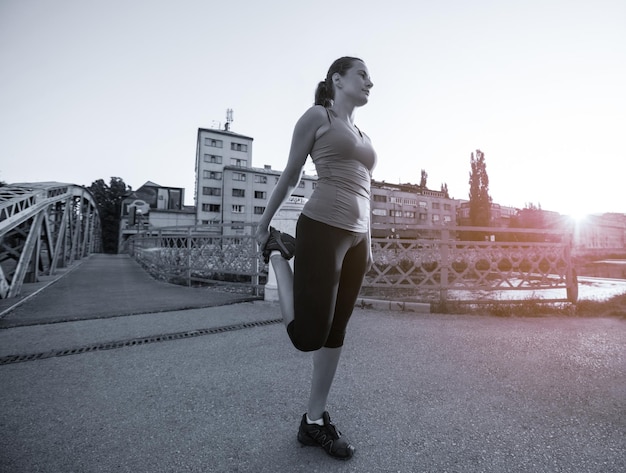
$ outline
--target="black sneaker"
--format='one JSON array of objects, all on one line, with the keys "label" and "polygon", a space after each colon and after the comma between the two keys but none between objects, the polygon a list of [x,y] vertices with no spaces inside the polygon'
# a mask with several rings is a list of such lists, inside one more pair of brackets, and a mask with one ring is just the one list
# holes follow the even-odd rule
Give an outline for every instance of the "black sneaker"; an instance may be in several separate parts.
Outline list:
[{"label": "black sneaker", "polygon": [[295,250],[295,238],[287,233],[283,233],[272,227],[270,227],[270,235],[263,249],[263,255],[265,263],[269,263],[270,253],[275,250],[280,252],[282,257],[288,260],[293,257]]},{"label": "black sneaker", "polygon": [[315,424],[308,424],[306,420],[306,414],[303,415],[299,429],[298,436],[298,441],[304,445],[311,446],[320,446],[331,456],[335,458],[346,460],[351,458],[355,452],[355,448],[343,437],[341,433],[330,420],[329,414],[325,411],[323,414],[323,419],[324,425],[322,426]]}]

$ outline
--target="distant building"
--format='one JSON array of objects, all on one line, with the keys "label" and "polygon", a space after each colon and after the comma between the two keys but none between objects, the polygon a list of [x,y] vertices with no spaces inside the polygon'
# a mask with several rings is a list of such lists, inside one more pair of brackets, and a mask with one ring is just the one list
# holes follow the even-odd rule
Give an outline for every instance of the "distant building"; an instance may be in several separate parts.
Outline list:
[{"label": "distant building", "polygon": [[122,202],[120,221],[120,244],[124,242],[129,236],[143,230],[170,227],[182,227],[195,225],[195,208],[184,205],[184,188],[170,187],[161,186],[148,180],[144,185],[128,194]]},{"label": "distant building", "polygon": [[[490,212],[490,226],[497,227],[503,227],[505,228],[510,227],[516,216],[518,215],[519,209],[500,205],[492,202]],[[461,200],[459,202],[456,220],[457,225],[462,226],[471,226],[470,213],[470,204],[468,200]]]},{"label": "distant building", "polygon": [[582,220],[575,222],[574,227],[574,247],[581,252],[600,252],[608,250],[622,250],[626,249],[626,214],[614,213],[606,213],[604,214],[591,215]]},{"label": "distant building", "polygon": [[417,225],[430,227],[434,230],[444,225],[455,225],[458,201],[450,198],[442,191],[435,191],[413,184],[392,184],[373,180],[371,190],[372,236],[380,238],[403,238],[428,237],[428,229],[415,229]]}]

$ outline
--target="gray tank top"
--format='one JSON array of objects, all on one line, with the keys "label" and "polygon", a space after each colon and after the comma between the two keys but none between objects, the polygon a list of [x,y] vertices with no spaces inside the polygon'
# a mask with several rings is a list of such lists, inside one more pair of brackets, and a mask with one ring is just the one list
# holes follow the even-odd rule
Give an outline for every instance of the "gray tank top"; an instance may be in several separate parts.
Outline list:
[{"label": "gray tank top", "polygon": [[315,141],[310,154],[315,165],[318,178],[315,190],[301,213],[308,217],[326,224],[346,230],[360,233],[369,231],[371,182],[371,173],[375,166],[377,157],[369,138],[356,127],[352,128],[342,120],[337,119],[332,110],[326,109],[330,125],[329,129]]}]

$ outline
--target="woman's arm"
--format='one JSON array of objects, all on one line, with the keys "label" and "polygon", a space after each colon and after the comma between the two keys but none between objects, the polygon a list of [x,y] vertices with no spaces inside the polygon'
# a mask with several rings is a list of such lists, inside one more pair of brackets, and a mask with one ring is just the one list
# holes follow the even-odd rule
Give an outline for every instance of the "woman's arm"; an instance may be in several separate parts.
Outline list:
[{"label": "woman's arm", "polygon": [[305,162],[312,148],[319,129],[325,123],[326,113],[322,106],[314,106],[305,112],[295,125],[287,164],[279,180],[270,197],[265,210],[259,222],[255,237],[259,246],[263,247],[269,235],[269,224],[277,211],[298,185]]}]

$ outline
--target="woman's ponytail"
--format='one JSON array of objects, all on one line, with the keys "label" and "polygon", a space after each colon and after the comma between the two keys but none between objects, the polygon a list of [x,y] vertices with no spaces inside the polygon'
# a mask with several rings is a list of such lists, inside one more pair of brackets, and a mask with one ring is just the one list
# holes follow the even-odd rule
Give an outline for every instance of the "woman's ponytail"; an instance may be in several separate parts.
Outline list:
[{"label": "woman's ponytail", "polygon": [[320,81],[315,92],[315,100],[314,105],[321,105],[327,108],[331,106],[333,97],[329,90],[328,91],[327,81]]}]

